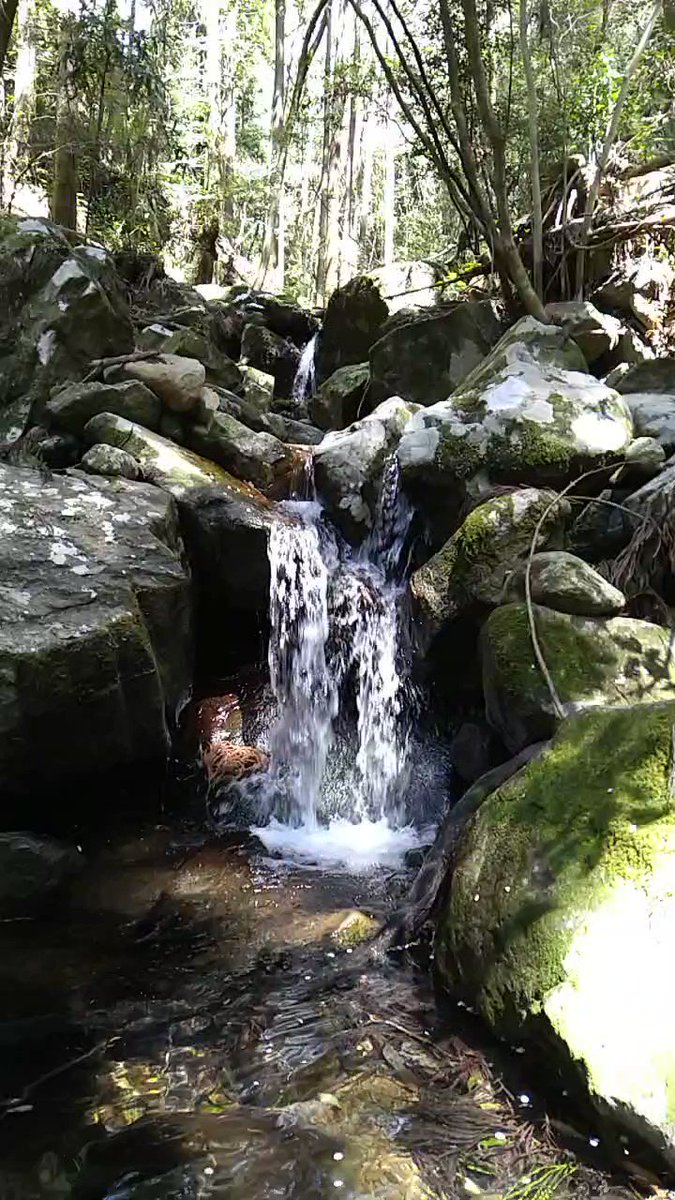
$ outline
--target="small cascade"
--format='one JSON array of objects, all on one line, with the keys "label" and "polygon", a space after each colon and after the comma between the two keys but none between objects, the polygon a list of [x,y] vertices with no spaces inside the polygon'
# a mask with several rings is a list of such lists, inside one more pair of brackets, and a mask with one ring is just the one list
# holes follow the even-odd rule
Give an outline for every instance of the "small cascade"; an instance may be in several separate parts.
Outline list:
[{"label": "small cascade", "polygon": [[292,401],[298,405],[304,405],[315,393],[315,356],[318,334],[315,334],[303,349],[292,388]]}]

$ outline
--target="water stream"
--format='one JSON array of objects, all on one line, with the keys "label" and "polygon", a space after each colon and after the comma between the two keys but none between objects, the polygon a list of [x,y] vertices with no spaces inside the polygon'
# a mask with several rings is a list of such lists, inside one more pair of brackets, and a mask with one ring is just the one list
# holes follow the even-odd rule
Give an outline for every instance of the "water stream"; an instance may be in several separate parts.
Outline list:
[{"label": "water stream", "polygon": [[316,333],[313,338],[307,343],[302,352],[294,381],[292,392],[292,401],[297,405],[303,405],[315,392],[315,355],[318,335]]}]

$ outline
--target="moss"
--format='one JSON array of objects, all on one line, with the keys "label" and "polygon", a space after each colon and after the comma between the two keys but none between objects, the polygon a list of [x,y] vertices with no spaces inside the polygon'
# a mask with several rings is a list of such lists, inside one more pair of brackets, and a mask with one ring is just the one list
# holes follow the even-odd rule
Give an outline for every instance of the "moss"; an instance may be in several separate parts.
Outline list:
[{"label": "moss", "polygon": [[441,427],[439,444],[435,456],[436,465],[443,474],[448,474],[459,480],[468,479],[475,475],[484,463],[484,447],[471,442],[465,434],[453,434]]},{"label": "moss", "polygon": [[554,470],[556,474],[568,469],[575,455],[568,436],[554,431],[548,431],[537,422],[521,421],[517,430],[513,429],[506,434],[494,434],[489,438],[488,457],[492,474],[496,479],[500,476],[532,478],[532,472]]},{"label": "moss", "polygon": [[484,419],[486,412],[486,403],[483,395],[476,391],[469,391],[452,398],[453,405],[453,409],[461,418],[467,422],[480,422]]},{"label": "moss", "polygon": [[566,721],[549,751],[496,792],[482,806],[460,844],[450,900],[439,934],[439,960],[448,979],[477,991],[481,1009],[493,1026],[509,1033],[519,1026],[524,1016],[537,1016],[546,997],[564,979],[564,959],[582,915],[602,902],[618,879],[644,882],[663,853],[675,853],[675,812],[670,787],[675,706],[671,703],[624,710],[590,710]]},{"label": "moss", "polygon": [[[602,686],[619,667],[621,658],[610,637],[598,638],[599,629],[592,621],[575,623],[564,614],[535,608],[536,630],[544,657],[553,673],[557,689],[563,702],[589,695]],[[540,694],[545,686],[535,659],[526,605],[512,604],[503,606],[492,614],[488,626],[490,649],[499,675],[514,695]]]}]

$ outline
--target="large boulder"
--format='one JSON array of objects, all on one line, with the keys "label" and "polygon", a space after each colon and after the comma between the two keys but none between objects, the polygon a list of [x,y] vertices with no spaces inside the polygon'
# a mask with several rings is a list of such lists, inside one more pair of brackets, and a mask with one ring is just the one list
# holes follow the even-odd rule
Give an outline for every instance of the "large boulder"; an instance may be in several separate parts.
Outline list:
[{"label": "large boulder", "polygon": [[[535,553],[530,561],[530,596],[534,603],[566,613],[579,616],[616,616],[625,607],[626,597],[596,570],[581,558],[562,549]],[[526,567],[524,563],[511,577],[508,587],[509,598],[524,599],[526,594]]]},{"label": "large boulder", "polygon": [[343,429],[358,418],[360,406],[366,394],[370,379],[370,369],[367,363],[341,367],[324,382],[310,399],[308,407],[310,417],[316,426],[326,431]]},{"label": "large boulder", "polygon": [[631,412],[618,394],[585,372],[581,352],[558,326],[544,326],[529,316],[512,328],[451,398],[417,412],[400,441],[398,456],[404,478],[418,491],[428,508],[438,507],[440,495],[445,511],[479,480],[513,484],[564,485],[583,471],[620,459],[633,437]]},{"label": "large boulder", "polygon": [[50,423],[59,428],[77,435],[81,434],[88,421],[101,412],[111,412],[152,429],[158,428],[161,415],[161,401],[148,387],[136,380],[113,385],[100,382],[70,384],[53,394],[45,405],[45,414]]},{"label": "large boulder", "polygon": [[265,494],[283,497],[290,494],[294,480],[300,471],[304,460],[285,443],[267,432],[254,432],[234,417],[219,411],[211,414],[207,423],[195,425],[189,430],[189,444],[194,450],[222,466],[238,478],[252,483]]},{"label": "large boulder", "polygon": [[290,338],[284,338],[257,322],[250,322],[244,327],[241,349],[242,362],[274,378],[274,392],[277,397],[287,399],[291,397],[295,377],[300,359],[300,352]]},{"label": "large boulder", "polygon": [[[675,698],[675,650],[669,630],[645,621],[620,617],[608,619],[578,617],[534,604],[533,615],[538,643],[564,713],[601,704],[623,705]],[[516,602],[494,610],[481,631],[481,650],[486,716],[513,753],[534,742],[551,735],[561,718],[535,654],[527,606]]]},{"label": "large boulder", "polygon": [[618,347],[620,339],[624,331],[624,327],[619,319],[600,311],[588,301],[552,302],[546,306],[546,313],[552,322],[562,328],[575,342],[581,351],[589,367]]},{"label": "large boulder", "polygon": [[204,367],[198,360],[171,354],[162,354],[150,360],[130,361],[123,368],[123,373],[126,377],[138,380],[158,396],[164,405],[170,410],[177,413],[190,412],[199,404],[206,380],[206,372]]},{"label": "large boulder", "polygon": [[642,1137],[663,1155],[671,1172],[675,1165],[675,1025],[672,1019],[675,952],[675,815],[672,793],[674,705],[670,703],[584,712],[565,721],[550,748],[485,799],[464,830],[453,853],[435,944],[436,965],[447,986],[477,1009],[497,1034],[526,1046],[569,1087],[587,1091],[598,1112],[625,1133]]},{"label": "large boulder", "polygon": [[616,383],[616,389],[620,394],[638,393],[675,395],[675,357],[664,357],[638,363],[623,373]]},{"label": "large boulder", "polygon": [[430,263],[420,260],[397,261],[373,270],[368,273],[370,279],[378,286],[392,314],[398,313],[408,302],[411,295],[414,299],[415,306],[421,309],[435,306],[439,290],[438,285],[441,272]]},{"label": "large boulder", "polygon": [[[669,394],[661,392],[624,393],[624,399],[632,414],[636,435],[655,438],[661,445],[666,453],[671,454],[675,449],[675,392]],[[673,376],[675,384],[675,370]]]},{"label": "large boulder", "polygon": [[372,346],[378,338],[389,311],[377,285],[365,276],[358,276],[336,290],[329,299],[322,329],[318,338],[315,359],[317,384],[321,384],[341,367],[359,364],[367,360]]},{"label": "large boulder", "polygon": [[190,488],[209,486],[214,483],[227,484],[231,478],[222,468],[179,446],[159,434],[111,413],[102,413],[91,419],[85,428],[84,436],[91,445],[102,444],[114,447],[124,451],[138,462],[146,480],[165,489],[178,499]]},{"label": "large boulder", "polygon": [[242,375],[235,362],[222,352],[206,334],[195,328],[185,327],[169,329],[158,322],[143,329],[137,340],[138,347],[145,350],[157,350],[163,353],[196,360],[202,364],[205,369],[208,382],[236,391],[241,391],[243,387]]},{"label": "large boulder", "polygon": [[147,485],[75,476],[54,477],[46,484],[34,470],[0,465],[0,758],[0,789],[9,792],[49,787],[66,776],[96,772],[165,754],[168,748],[167,717],[172,717],[190,686],[192,661],[190,580],[184,561],[175,505],[169,496]]},{"label": "large boulder", "polygon": [[491,498],[471,511],[456,532],[436,554],[413,574],[409,585],[422,646],[426,646],[448,623],[466,612],[499,604],[507,578],[520,560],[529,554],[536,527],[542,521],[536,544],[538,548],[561,541],[565,520],[572,512],[569,503],[556,504],[554,492],[529,488]]},{"label": "large boulder", "polygon": [[33,420],[40,420],[41,408],[55,384],[81,378],[92,360],[133,350],[133,330],[127,306],[109,255],[99,245],[71,245],[67,232],[43,219],[3,217],[0,231],[0,441],[14,441],[22,432],[32,411]]},{"label": "large boulder", "polygon": [[315,481],[333,520],[348,540],[354,543],[360,542],[373,526],[376,505],[387,457],[393,453],[402,433],[412,416],[414,408],[399,398],[393,398],[374,410],[371,414],[342,431],[327,434],[313,455]]},{"label": "large boulder", "polygon": [[502,329],[494,304],[490,301],[460,303],[449,308],[435,309],[412,320],[393,324],[373,346],[370,354],[372,398],[376,402],[393,395],[398,395],[409,401],[428,406],[447,399],[498,342]]}]

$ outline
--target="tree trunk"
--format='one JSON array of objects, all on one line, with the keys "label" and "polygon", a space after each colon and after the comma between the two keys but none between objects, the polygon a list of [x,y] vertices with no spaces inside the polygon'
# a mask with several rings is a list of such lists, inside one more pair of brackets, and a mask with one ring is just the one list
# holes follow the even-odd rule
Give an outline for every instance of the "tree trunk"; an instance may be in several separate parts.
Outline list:
[{"label": "tree trunk", "polygon": [[521,54],[526,84],[526,94],[528,129],[530,148],[530,183],[532,206],[533,230],[533,283],[536,294],[543,302],[543,219],[540,174],[540,167],[537,94],[529,46],[527,0],[520,0],[519,22]]},{"label": "tree trunk", "polygon": [[391,123],[388,123],[388,134],[384,152],[383,222],[384,226],[383,264],[387,266],[394,262],[395,220],[395,201],[396,169],[395,148],[389,135],[391,130]]},{"label": "tree trunk", "polygon": [[273,100],[272,105],[268,209],[258,282],[259,286],[264,286],[266,276],[272,265],[276,270],[278,287],[283,289],[285,262],[284,200],[283,196],[284,182],[282,167],[285,129],[285,22],[286,15],[285,0],[275,0],[275,58]]},{"label": "tree trunk", "polygon": [[56,120],[53,188],[51,200],[51,216],[55,223],[70,229],[77,229],[77,194],[78,182],[74,122],[74,70],[72,54],[75,20],[70,14],[62,16],[59,44],[59,75]]},{"label": "tree trunk", "polygon": [[316,298],[320,303],[325,297],[326,278],[328,270],[328,248],[327,244],[329,217],[332,136],[333,124],[333,62],[334,14],[335,0],[328,0],[326,28],[326,46],[324,66],[323,99],[323,125],[319,221],[319,242],[316,278]]},{"label": "tree trunk", "polygon": [[7,53],[11,38],[18,5],[18,0],[0,0],[0,74],[2,74]]}]

